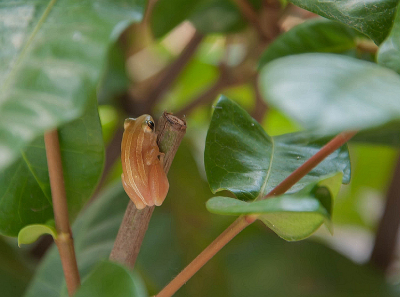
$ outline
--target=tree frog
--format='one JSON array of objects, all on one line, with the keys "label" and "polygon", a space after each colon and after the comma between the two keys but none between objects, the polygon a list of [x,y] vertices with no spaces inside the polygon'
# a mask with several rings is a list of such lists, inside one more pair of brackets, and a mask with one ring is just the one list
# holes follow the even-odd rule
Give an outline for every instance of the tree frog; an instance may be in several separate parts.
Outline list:
[{"label": "tree frog", "polygon": [[169,187],[169,183],[166,175],[163,169],[163,164],[164,154],[160,152],[156,142],[157,136],[153,119],[150,115],[145,114],[135,119],[131,118],[126,119],[124,123],[124,130],[121,148],[121,156],[123,173],[122,174],[122,183],[125,191],[138,209],[142,209],[148,206],[158,206],[162,204],[167,194]]}]

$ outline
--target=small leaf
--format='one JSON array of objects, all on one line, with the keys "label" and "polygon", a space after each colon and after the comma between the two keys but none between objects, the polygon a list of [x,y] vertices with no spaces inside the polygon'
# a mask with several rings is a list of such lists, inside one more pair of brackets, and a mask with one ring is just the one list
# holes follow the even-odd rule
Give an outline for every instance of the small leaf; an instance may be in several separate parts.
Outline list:
[{"label": "small leaf", "polygon": [[294,4],[302,8],[332,20],[340,22],[354,28],[368,36],[378,44],[382,42],[386,38],[393,23],[394,16],[398,2],[398,0],[356,0],[339,0],[341,1],[331,0],[320,1],[312,0],[289,0]]},{"label": "small leaf", "polygon": [[[303,125],[306,129],[313,130],[318,134],[327,135],[334,135],[345,130],[358,130],[377,129],[389,124],[395,133],[400,134],[400,101],[397,96],[400,92],[400,77],[392,71],[370,62],[363,61],[344,56],[331,54],[302,54],[294,56],[283,57],[266,65],[261,71],[260,78],[261,92],[266,101]],[[376,133],[380,133],[385,129],[378,129]]]},{"label": "small leaf", "polygon": [[259,65],[260,68],[272,60],[285,56],[309,52],[329,52],[340,53],[345,52],[356,47],[356,37],[360,35],[357,31],[337,22],[321,18],[315,18],[307,21],[301,24],[296,26],[287,32],[281,35],[271,43],[261,57]]},{"label": "small leaf", "polygon": [[[296,133],[272,137],[268,136],[260,125],[244,110],[237,104],[222,95],[215,106],[211,123],[208,131],[204,156],[207,178],[213,193],[223,190],[228,190],[234,193],[240,200],[252,200],[270,191],[285,178],[319,150],[326,142],[312,140],[306,133]],[[350,164],[347,147],[344,146],[330,155],[296,184],[289,192],[297,191],[309,183],[320,179],[320,177],[335,173],[339,171],[344,173],[343,178],[344,184],[350,181]]]},{"label": "small leaf", "polygon": [[54,220],[51,220],[45,224],[32,224],[22,228],[18,234],[18,247],[22,244],[30,244],[36,241],[41,235],[48,234],[52,236],[54,240],[57,238],[57,232],[55,228]]},{"label": "small leaf", "polygon": [[130,271],[122,265],[112,262],[104,261],[95,267],[94,269],[83,282],[81,286],[75,294],[74,297],[107,297],[111,296],[116,297],[141,297],[148,296],[145,288],[136,274]]},{"label": "small leaf", "polygon": [[378,52],[377,59],[378,64],[380,64],[393,70],[400,74],[400,4],[397,8],[396,15],[394,19],[394,23],[392,28],[388,36],[385,41],[381,44]]},{"label": "small leaf", "polygon": [[254,214],[270,228],[282,238],[289,241],[302,240],[314,233],[324,222],[332,234],[332,225],[331,221],[333,200],[340,188],[342,177],[342,173],[338,173],[319,182],[309,185],[299,192],[292,194],[287,194],[258,201],[250,202],[241,201],[237,199],[224,197],[215,197],[210,199],[206,205],[208,210],[211,212],[224,215],[249,215]]},{"label": "small leaf", "polygon": [[[82,280],[91,272],[101,259],[107,259],[109,256],[125,211],[129,199],[123,189],[120,180],[115,185],[107,190],[82,213],[79,216],[72,226],[72,230],[74,237],[74,243],[78,266]],[[25,293],[24,297],[56,297],[60,296],[63,287],[65,287],[65,280],[59,254],[57,249],[54,245],[48,252],[39,267],[28,289]]]}]

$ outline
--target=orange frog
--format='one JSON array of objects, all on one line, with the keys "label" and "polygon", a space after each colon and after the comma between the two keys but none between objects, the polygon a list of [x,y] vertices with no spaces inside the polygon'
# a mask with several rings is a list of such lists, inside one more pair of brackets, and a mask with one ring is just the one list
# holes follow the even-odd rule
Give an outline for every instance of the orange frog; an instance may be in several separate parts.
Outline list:
[{"label": "orange frog", "polygon": [[156,142],[157,136],[153,119],[150,115],[143,115],[135,119],[131,118],[126,119],[124,123],[124,131],[121,148],[122,170],[123,168],[122,180],[123,186],[126,192],[135,205],[137,209],[142,209],[147,206],[161,205],[166,197],[169,187],[168,179],[163,169],[163,162],[164,154],[160,152]]}]

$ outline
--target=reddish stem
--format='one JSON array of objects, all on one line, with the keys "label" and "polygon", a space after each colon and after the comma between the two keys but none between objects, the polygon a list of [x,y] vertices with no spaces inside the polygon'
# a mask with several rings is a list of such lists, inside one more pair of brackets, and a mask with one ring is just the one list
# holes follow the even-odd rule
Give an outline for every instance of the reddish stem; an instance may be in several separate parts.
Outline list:
[{"label": "reddish stem", "polygon": [[[237,219],[184,269],[162,290],[160,292],[156,297],[167,297],[171,296],[182,286],[205,264],[220,250],[239,233],[257,219],[257,215],[248,215],[246,216],[242,216]],[[328,156],[344,144],[356,134],[356,130],[349,132],[344,132],[338,135],[324,146],[314,155],[284,180],[269,193],[264,198],[273,196],[283,194]]]},{"label": "reddish stem", "polygon": [[57,233],[57,237],[55,240],[60,256],[68,290],[69,295],[72,296],[76,291],[80,285],[80,278],[77,264],[68,214],[68,208],[64,182],[61,155],[58,134],[57,130],[48,131],[44,136],[49,174],[54,214]]},{"label": "reddish stem", "polygon": [[321,162],[328,156],[343,145],[353,137],[358,131],[350,131],[348,132],[344,132],[338,135],[330,141],[324,146],[314,155],[293,172],[264,197],[264,199],[274,196],[283,194],[287,191],[303,177]]}]

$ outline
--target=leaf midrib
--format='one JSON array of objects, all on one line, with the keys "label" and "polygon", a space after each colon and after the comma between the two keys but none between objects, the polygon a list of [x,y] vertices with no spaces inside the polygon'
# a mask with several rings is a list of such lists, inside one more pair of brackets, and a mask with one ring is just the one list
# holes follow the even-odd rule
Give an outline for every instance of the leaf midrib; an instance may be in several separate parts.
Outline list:
[{"label": "leaf midrib", "polygon": [[267,173],[267,175],[261,188],[259,194],[254,201],[256,201],[260,199],[264,194],[265,189],[268,183],[272,169],[273,162],[274,156],[275,144],[275,140],[271,137],[270,137],[272,145],[270,162],[269,165]]}]

